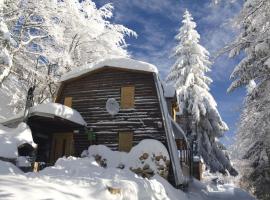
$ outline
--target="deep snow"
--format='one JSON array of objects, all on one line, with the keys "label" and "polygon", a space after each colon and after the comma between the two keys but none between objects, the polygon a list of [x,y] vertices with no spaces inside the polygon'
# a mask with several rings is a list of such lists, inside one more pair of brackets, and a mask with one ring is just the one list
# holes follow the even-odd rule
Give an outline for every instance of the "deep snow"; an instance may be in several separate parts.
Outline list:
[{"label": "deep snow", "polygon": [[21,145],[26,143],[31,145],[35,149],[36,145],[33,140],[31,131],[29,127],[24,123],[20,123],[17,128],[9,128],[4,126],[0,124],[0,157],[9,158],[14,159],[18,157],[18,147]]},{"label": "deep snow", "polygon": [[[54,167],[46,168],[38,173],[30,173],[24,174],[14,166],[5,162],[0,161],[0,199],[11,200],[42,200],[56,200],[67,199],[71,200],[86,199],[123,200],[172,200],[254,200],[247,193],[231,184],[227,184],[216,186],[210,183],[202,183],[198,181],[193,181],[189,187],[189,191],[185,193],[172,187],[166,180],[157,175],[150,179],[145,179],[140,177],[128,170],[124,170],[113,168],[103,168],[99,166],[93,158],[78,158],[70,157],[68,158],[62,158],[58,160]],[[117,188],[121,188],[121,194],[111,194],[107,188],[109,186]]]},{"label": "deep snow", "polygon": [[[63,199],[74,200],[89,200],[93,199],[108,200],[183,200],[254,200],[246,192],[236,187],[230,183],[226,183],[222,185],[217,185],[211,181],[212,177],[205,178],[205,182],[201,182],[194,180],[186,193],[173,187],[164,179],[158,175],[155,175],[149,179],[141,177],[130,171],[127,167],[123,169],[116,168],[118,161],[129,160],[127,159],[122,159],[112,160],[117,156],[126,158],[127,154],[116,152],[111,152],[105,147],[95,146],[88,149],[88,156],[81,158],[71,157],[58,159],[54,166],[48,167],[37,173],[28,173],[24,174],[12,164],[6,162],[0,161],[0,199],[9,200],[59,200]],[[94,157],[96,153],[102,154],[108,152],[110,159],[107,160],[108,164],[106,168],[101,167]],[[108,187],[118,188],[122,191],[118,194],[113,194],[109,192]],[[130,154],[137,156],[142,152]],[[138,152],[139,148],[133,151]]]}]

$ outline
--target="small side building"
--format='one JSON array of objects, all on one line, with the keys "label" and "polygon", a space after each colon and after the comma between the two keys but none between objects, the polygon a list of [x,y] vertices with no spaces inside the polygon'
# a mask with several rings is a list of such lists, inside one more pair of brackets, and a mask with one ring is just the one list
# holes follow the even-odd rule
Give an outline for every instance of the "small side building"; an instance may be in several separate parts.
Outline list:
[{"label": "small side building", "polygon": [[[84,130],[86,123],[79,113],[75,110],[63,105],[54,103],[49,103],[45,104],[41,104],[30,108],[26,123],[30,127],[32,135],[33,140],[37,146],[34,160],[37,162],[41,162],[47,165],[53,165],[54,163],[59,157],[73,155],[74,153],[74,146],[73,133],[80,130]],[[1,121],[1,124],[7,127],[12,128],[17,127],[20,123],[24,121],[24,117],[22,113],[14,117],[6,120]],[[19,151],[20,156],[26,156],[25,153]]]}]

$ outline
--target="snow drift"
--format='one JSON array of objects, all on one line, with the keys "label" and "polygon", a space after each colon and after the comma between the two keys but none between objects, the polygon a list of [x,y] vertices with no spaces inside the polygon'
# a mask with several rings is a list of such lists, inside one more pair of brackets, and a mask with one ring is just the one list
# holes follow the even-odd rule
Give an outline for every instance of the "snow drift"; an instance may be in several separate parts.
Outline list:
[{"label": "snow drift", "polygon": [[0,123],[0,157],[8,158],[10,159],[14,159],[18,157],[18,147],[24,144],[30,144],[35,149],[36,145],[33,140],[31,131],[29,127],[24,123],[20,123],[17,128],[10,128],[3,126]]}]

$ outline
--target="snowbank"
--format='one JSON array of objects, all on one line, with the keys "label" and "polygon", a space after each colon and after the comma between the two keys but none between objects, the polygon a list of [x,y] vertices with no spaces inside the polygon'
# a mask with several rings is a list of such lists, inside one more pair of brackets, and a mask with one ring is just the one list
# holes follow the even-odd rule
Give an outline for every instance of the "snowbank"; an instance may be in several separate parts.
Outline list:
[{"label": "snowbank", "polygon": [[71,108],[61,104],[55,103],[47,103],[45,104],[40,104],[31,108],[30,110],[30,114],[35,114],[42,113],[51,114],[68,120],[82,125],[86,125],[86,123],[80,114],[75,110]]},{"label": "snowbank", "polygon": [[[61,158],[56,162],[55,166],[46,168],[38,173],[30,173],[18,176],[9,174],[0,176],[0,191],[4,191],[13,199],[21,200],[26,199],[31,200],[44,199],[44,198],[53,200],[66,199],[73,200],[77,199],[88,200],[95,200],[97,199],[104,200],[174,200],[178,199],[183,200],[187,200],[186,195],[181,190],[177,190],[170,185],[166,180],[156,175],[151,179],[145,179],[138,176],[129,170],[124,170],[113,168],[106,168],[98,167],[96,162],[92,159],[87,157],[83,158],[78,158],[70,157],[68,158]],[[112,194],[109,190],[110,187],[120,189],[120,194]],[[0,199],[2,193],[0,192]]]},{"label": "snowbank", "polygon": [[192,182],[189,187],[189,191],[187,195],[189,199],[194,200],[245,200],[256,200],[245,191],[239,188],[238,188],[233,184],[229,183],[219,184],[215,184],[215,183],[211,181],[201,182],[195,179]]},{"label": "snowbank", "polygon": [[[231,184],[217,185],[210,182],[203,183],[195,180],[191,183],[187,193],[176,189],[164,179],[157,174],[150,179],[146,179],[138,176],[126,168],[122,169],[116,168],[109,162],[106,168],[100,167],[98,162],[91,156],[89,157],[79,158],[71,157],[58,159],[54,166],[48,167],[37,173],[31,173],[23,174],[12,164],[0,161],[0,199],[5,196],[5,199],[16,199],[21,200],[26,199],[30,200],[45,199],[55,200],[64,199],[75,200],[79,199],[84,200],[94,200],[98,199],[105,200],[196,200],[255,200],[244,191]],[[115,158],[120,159],[116,155],[126,158],[128,154],[116,152],[114,154],[101,146],[97,146],[94,149],[100,153],[109,153],[108,157],[111,161]],[[140,155],[141,149],[135,146],[134,155]],[[110,192],[109,188],[115,188],[121,192],[114,194]]]},{"label": "snowbank", "polygon": [[101,61],[87,65],[72,71],[63,75],[60,81],[62,82],[70,79],[75,78],[87,73],[98,69],[106,66],[133,70],[144,71],[149,72],[158,73],[158,72],[157,68],[153,65],[145,62],[135,60],[128,58],[111,58],[109,59],[101,60]]},{"label": "snowbank", "polygon": [[29,127],[24,123],[20,123],[17,128],[10,128],[3,126],[0,123],[0,157],[8,158],[13,159],[18,157],[18,147],[21,145],[26,143],[31,145],[35,149],[36,145],[33,140],[31,131]]},{"label": "snowbank", "polygon": [[[18,168],[16,166],[9,162],[5,162],[0,160],[0,175],[14,175],[23,174],[23,172]],[[1,190],[1,186],[0,188]],[[0,196],[1,198],[1,194]]]}]

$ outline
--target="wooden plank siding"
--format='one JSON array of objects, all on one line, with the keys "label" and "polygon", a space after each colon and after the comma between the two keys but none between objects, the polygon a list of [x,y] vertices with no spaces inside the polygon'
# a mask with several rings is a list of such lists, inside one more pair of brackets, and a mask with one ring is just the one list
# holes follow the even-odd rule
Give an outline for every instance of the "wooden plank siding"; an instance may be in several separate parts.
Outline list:
[{"label": "wooden plank siding", "polygon": [[[140,142],[142,140],[148,138],[159,140],[165,144],[166,137],[164,127],[159,128],[157,122],[162,122],[162,115],[155,85],[153,73],[127,70],[123,70],[115,68],[109,68],[107,67],[91,73],[86,76],[63,83],[57,97],[56,102],[63,104],[65,97],[72,97],[72,107],[79,112],[88,124],[88,128],[92,128],[96,135],[96,143],[105,145],[114,150],[118,150],[119,132],[133,132],[133,146]],[[130,85],[135,87],[134,108],[128,109],[120,109],[120,112],[116,116],[111,116],[106,110],[106,101],[110,98],[115,98],[120,105],[121,103],[121,88]],[[87,135],[81,134],[74,134],[74,139],[76,155],[79,155],[83,150],[87,149],[90,143],[87,139]]]}]

